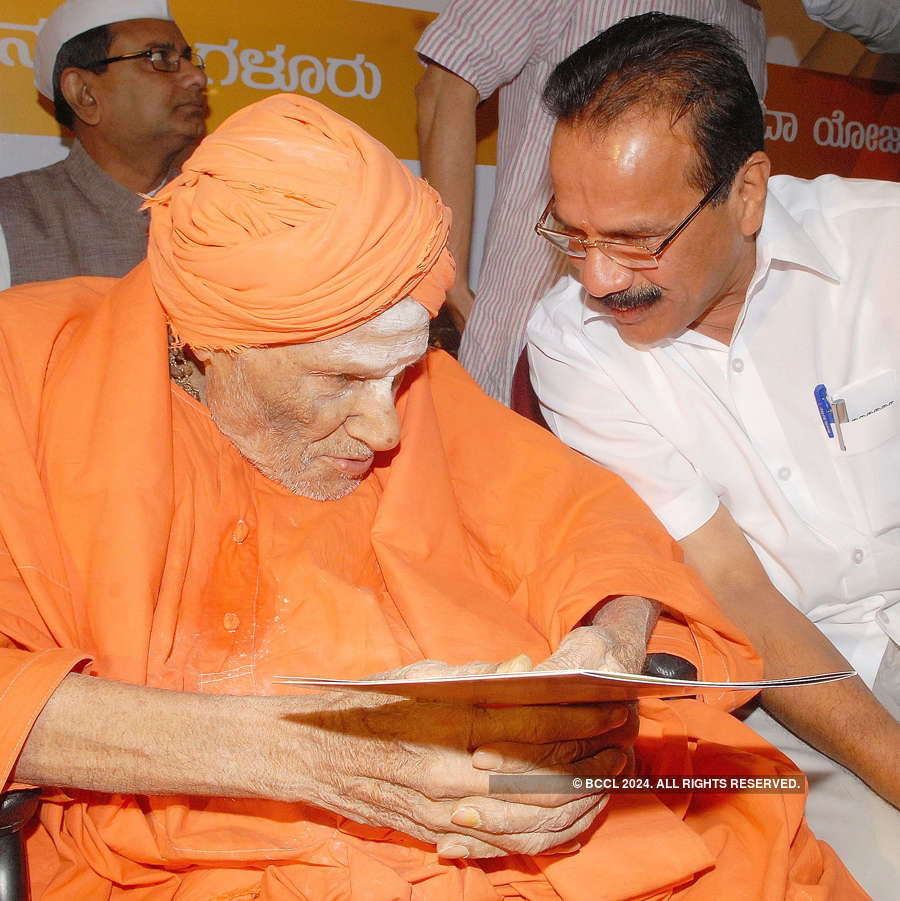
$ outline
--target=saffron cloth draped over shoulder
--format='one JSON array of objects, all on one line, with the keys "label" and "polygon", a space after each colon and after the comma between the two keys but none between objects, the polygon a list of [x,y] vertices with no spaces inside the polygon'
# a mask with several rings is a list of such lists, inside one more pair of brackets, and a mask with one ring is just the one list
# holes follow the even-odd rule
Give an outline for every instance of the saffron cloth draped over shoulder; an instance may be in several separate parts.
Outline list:
[{"label": "saffron cloth draped over shoulder", "polygon": [[284,93],[236,112],[205,140],[183,166],[182,173],[146,204],[152,209],[148,256],[154,284],[177,339],[198,348],[223,349],[325,339],[347,332],[409,295],[435,315],[454,276],[454,264],[445,247],[451,216],[436,192],[397,160],[388,149],[351,122],[311,99]]}]

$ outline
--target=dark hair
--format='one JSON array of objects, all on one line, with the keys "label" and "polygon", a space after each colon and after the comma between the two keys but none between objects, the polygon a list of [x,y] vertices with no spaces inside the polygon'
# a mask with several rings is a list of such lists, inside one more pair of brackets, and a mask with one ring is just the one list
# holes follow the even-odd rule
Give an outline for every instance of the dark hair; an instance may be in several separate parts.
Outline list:
[{"label": "dark hair", "polygon": [[[627,112],[668,111],[672,126],[684,117],[698,157],[686,176],[689,183],[707,192],[722,178],[730,185],[740,167],[753,152],[763,149],[764,125],[762,108],[735,39],[725,28],[682,17],[653,12],[625,19],[601,33],[562,61],[552,72],[543,91],[543,104],[557,120],[570,125],[588,125],[602,131]],[[727,193],[724,188],[717,200]]]},{"label": "dark hair", "polygon": [[108,57],[114,37],[113,29],[108,25],[102,25],[79,34],[65,42],[59,49],[54,64],[52,78],[54,113],[56,120],[62,125],[70,129],[74,126],[75,114],[62,93],[60,83],[62,72],[68,67],[90,68],[98,72],[105,71],[106,66],[95,67],[90,63]]}]

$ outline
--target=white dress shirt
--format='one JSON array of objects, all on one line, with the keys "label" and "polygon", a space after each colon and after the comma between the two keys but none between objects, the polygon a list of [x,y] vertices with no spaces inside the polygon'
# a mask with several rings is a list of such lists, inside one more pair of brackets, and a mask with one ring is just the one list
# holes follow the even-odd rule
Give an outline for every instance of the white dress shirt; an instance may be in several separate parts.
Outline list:
[{"label": "white dress shirt", "polygon": [[[543,299],[528,325],[532,379],[549,425],[567,443],[625,477],[678,540],[706,523],[721,501],[745,532],[776,588],[823,630],[870,686],[889,642],[900,639],[900,308],[897,297],[900,274],[900,184],[824,177],[809,181],[779,175],[771,179],[763,226],[757,240],[757,266],[729,346],[690,330],[651,349],[638,351],[623,343],[611,321],[596,313],[577,281],[565,278]],[[841,427],[846,450],[827,434],[813,394],[816,385],[825,384],[830,398],[845,400],[849,421]]]},{"label": "white dress shirt", "polygon": [[525,325],[535,304],[566,270],[557,253],[532,230],[552,191],[548,168],[549,149],[555,121],[540,102],[543,86],[554,67],[577,48],[623,18],[655,10],[722,25],[737,38],[760,97],[766,94],[766,26],[760,9],[744,0],[529,0],[450,0],[438,18],[426,30],[415,48],[421,57],[449,70],[476,87],[482,101],[499,88],[496,184],[485,239],[475,304],[462,336],[458,359],[487,393],[508,405],[513,374],[525,340]]}]

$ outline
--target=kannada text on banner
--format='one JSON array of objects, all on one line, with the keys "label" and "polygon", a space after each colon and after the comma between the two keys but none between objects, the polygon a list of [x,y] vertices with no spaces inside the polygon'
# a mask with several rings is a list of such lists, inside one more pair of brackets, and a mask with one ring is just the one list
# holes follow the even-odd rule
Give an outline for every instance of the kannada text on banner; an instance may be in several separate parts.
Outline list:
[{"label": "kannada text on banner", "polygon": [[[417,159],[414,88],[422,70],[413,48],[421,33],[434,17],[433,12],[351,0],[309,0],[301,5],[284,0],[262,0],[249,6],[236,0],[218,2],[174,0],[170,6],[187,38],[207,60],[210,130],[235,110],[276,91],[295,91],[310,95],[362,125],[404,159]],[[767,147],[777,171],[809,178],[828,171],[847,176],[900,180],[900,84],[826,73],[770,63],[767,100]],[[6,0],[0,20],[0,88],[6,101],[0,108],[0,134],[57,136],[60,131],[45,100],[40,101],[31,81],[34,37],[43,19],[55,8],[57,0]],[[495,163],[495,135],[482,116],[479,163]]]},{"label": "kannada text on banner", "polygon": [[[278,91],[300,92],[312,97],[359,123],[402,158],[417,159],[414,87],[423,70],[413,48],[422,31],[434,19],[434,13],[344,0],[296,3],[285,0],[269,0],[250,5],[234,0],[219,2],[172,0],[170,7],[185,36],[207,61],[210,131],[233,111]],[[39,98],[31,80],[35,36],[42,22],[58,4],[58,0],[7,0],[0,15],[0,85],[5,100],[0,109],[0,133],[35,135],[59,135],[50,104]]]}]

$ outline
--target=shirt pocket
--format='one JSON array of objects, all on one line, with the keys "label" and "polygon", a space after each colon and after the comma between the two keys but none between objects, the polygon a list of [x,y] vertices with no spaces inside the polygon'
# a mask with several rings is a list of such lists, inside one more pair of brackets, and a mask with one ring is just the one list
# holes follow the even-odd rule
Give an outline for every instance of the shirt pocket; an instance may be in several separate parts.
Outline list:
[{"label": "shirt pocket", "polygon": [[845,400],[848,420],[840,425],[846,450],[836,453],[838,471],[847,490],[855,493],[873,535],[878,535],[900,526],[900,375],[893,369],[849,384],[834,392],[833,398]]}]

